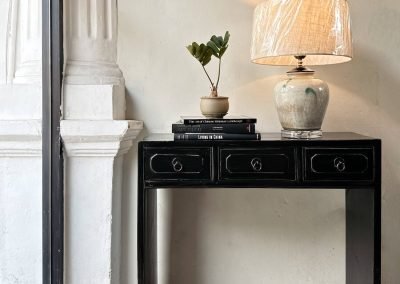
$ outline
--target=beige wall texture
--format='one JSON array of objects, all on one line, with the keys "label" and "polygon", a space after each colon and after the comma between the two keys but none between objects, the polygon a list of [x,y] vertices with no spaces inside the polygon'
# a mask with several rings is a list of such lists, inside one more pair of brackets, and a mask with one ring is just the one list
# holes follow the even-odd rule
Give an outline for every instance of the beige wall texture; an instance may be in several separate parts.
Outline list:
[{"label": "beige wall texture", "polygon": [[[169,190],[161,189],[159,203],[160,218],[159,251],[160,283],[218,284],[223,283],[344,283],[345,273],[344,190],[295,190],[211,189]],[[275,82],[287,69],[283,67],[257,66],[249,61],[253,9],[258,0],[206,0],[198,1],[134,0],[119,0],[119,64],[125,76],[127,92],[127,119],[144,120],[146,128],[145,134],[157,132],[170,132],[170,125],[183,114],[199,114],[199,97],[209,94],[208,82],[200,66],[184,48],[192,41],[207,41],[212,34],[222,34],[228,29],[232,34],[230,46],[223,60],[220,94],[230,97],[231,113],[258,117],[258,130],[262,132],[277,132],[281,127],[274,107],[272,91]],[[383,260],[382,265],[383,283],[391,284],[400,283],[400,247],[398,243],[400,235],[400,151],[399,147],[400,131],[400,79],[398,75],[400,68],[400,2],[396,0],[351,0],[350,4],[353,27],[354,58],[350,63],[315,68],[319,77],[327,81],[331,90],[330,103],[323,127],[324,131],[352,131],[383,138],[383,218],[382,237]],[[136,275],[136,154],[132,149],[124,163],[125,175],[123,197],[123,256],[122,279],[124,283],[134,283]]]}]

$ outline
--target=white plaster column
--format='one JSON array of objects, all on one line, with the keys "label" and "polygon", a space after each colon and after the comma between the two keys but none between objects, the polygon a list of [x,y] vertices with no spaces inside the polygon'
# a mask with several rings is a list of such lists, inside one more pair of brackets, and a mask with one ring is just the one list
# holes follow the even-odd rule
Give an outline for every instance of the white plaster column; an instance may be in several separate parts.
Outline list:
[{"label": "white plaster column", "polygon": [[66,83],[75,84],[86,84],[90,82],[94,84],[112,84],[116,85],[120,84],[123,79],[122,73],[116,63],[117,57],[117,4],[115,0],[70,0],[66,2],[67,41],[68,58],[66,70]]},{"label": "white plaster column", "polygon": [[65,153],[65,283],[69,284],[92,283],[119,283],[121,228],[121,196],[123,155],[127,153],[143,126],[142,122],[125,120],[125,88],[123,75],[117,64],[117,0],[65,0],[64,12],[66,27],[64,36],[66,49],[66,62],[63,98],[63,120],[61,124],[61,132]]},{"label": "white plaster column", "polygon": [[0,2],[0,107],[0,120],[12,120],[16,119],[20,120],[41,119],[41,57],[42,53],[41,48],[41,0],[5,0]]},{"label": "white plaster column", "polygon": [[41,153],[41,122],[33,120],[29,121],[10,121],[0,120],[0,283],[30,283],[37,284],[42,283],[42,204]]},{"label": "white plaster column", "polygon": [[62,121],[61,129],[66,156],[65,173],[65,283],[120,283],[119,276],[121,229],[121,203],[122,169],[123,155],[128,152],[134,140],[143,127],[142,122],[134,121],[113,121]]},{"label": "white plaster column", "polygon": [[13,0],[11,10],[10,27],[10,31],[8,67],[8,82],[12,82],[18,84],[24,84],[41,83],[41,60],[42,48],[41,39],[42,21],[41,0]]},{"label": "white plaster column", "polygon": [[125,88],[123,75],[117,64],[117,0],[66,0],[65,5],[66,31],[66,48],[67,62],[65,72],[64,107],[64,119],[125,119]]},{"label": "white plaster column", "polygon": [[30,283],[37,284],[42,283],[42,179],[41,144],[41,37],[41,0],[2,0],[0,4],[0,283]]}]

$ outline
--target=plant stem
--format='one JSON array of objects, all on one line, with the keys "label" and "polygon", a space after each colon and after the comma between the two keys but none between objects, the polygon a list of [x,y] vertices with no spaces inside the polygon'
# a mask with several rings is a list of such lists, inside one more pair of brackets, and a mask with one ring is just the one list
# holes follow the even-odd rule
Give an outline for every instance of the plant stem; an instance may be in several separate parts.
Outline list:
[{"label": "plant stem", "polygon": [[220,81],[220,77],[221,63],[221,58],[219,58],[219,64],[218,73],[218,77],[216,85],[217,90],[218,89],[219,81]]},{"label": "plant stem", "polygon": [[212,88],[214,88],[214,84],[211,79],[204,66],[202,64],[203,69],[207,76],[211,84]]}]

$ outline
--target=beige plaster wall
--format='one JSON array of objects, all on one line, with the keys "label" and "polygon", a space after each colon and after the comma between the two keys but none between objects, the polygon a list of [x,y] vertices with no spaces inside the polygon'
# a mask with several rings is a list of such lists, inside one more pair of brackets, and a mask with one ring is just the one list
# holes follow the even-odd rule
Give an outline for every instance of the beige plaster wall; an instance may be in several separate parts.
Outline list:
[{"label": "beige plaster wall", "polygon": [[[160,283],[189,283],[194,284],[231,283],[344,283],[345,272],[344,263],[345,244],[344,233],[344,195],[342,190],[214,190],[195,189],[191,190],[160,190]],[[279,131],[280,127],[273,103],[272,89],[278,77],[285,73],[285,68],[253,65],[249,61],[249,54],[253,8],[259,0],[205,0],[201,1],[119,0],[119,64],[125,76],[127,92],[127,118],[144,120],[147,132],[170,132],[170,125],[179,119],[180,114],[199,114],[199,97],[209,93],[208,83],[200,67],[186,51],[185,46],[193,40],[205,41],[214,33],[222,34],[228,29],[232,35],[230,47],[224,59],[220,94],[230,96],[231,112],[258,117],[258,130],[262,132]],[[354,59],[350,63],[316,68],[319,77],[327,81],[331,89],[330,103],[323,127],[324,131],[352,131],[383,138],[383,283],[400,283],[400,248],[398,241],[400,234],[400,151],[399,147],[400,131],[400,79],[398,75],[400,68],[400,2],[393,0],[351,0],[350,4],[353,25]],[[136,279],[136,154],[132,149],[125,162],[125,174],[123,198],[123,254],[122,281],[133,284]]]}]

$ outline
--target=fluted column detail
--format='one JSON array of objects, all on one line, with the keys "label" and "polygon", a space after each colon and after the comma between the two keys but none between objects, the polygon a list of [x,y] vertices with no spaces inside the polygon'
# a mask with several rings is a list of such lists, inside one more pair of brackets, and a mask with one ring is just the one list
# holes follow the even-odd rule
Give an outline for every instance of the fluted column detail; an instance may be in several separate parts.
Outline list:
[{"label": "fluted column detail", "polygon": [[42,16],[41,7],[41,0],[14,0],[10,2],[10,8],[8,23],[7,63],[7,82],[17,84],[32,84],[41,83],[41,52],[42,54],[41,33]]},{"label": "fluted column detail", "polygon": [[116,63],[117,57],[117,0],[68,0],[66,4],[67,51],[66,84],[107,84],[120,85],[123,81],[122,73]]}]

